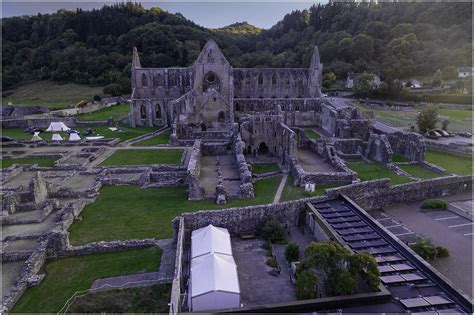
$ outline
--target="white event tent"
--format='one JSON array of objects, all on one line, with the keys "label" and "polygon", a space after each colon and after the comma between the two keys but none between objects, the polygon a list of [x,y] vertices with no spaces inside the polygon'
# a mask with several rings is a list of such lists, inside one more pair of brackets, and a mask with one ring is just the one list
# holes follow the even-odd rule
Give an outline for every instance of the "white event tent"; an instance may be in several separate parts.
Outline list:
[{"label": "white event tent", "polygon": [[52,141],[62,141],[63,139],[60,134],[53,134],[52,137]]},{"label": "white event tent", "polygon": [[76,141],[81,140],[80,136],[76,133],[70,133],[69,137],[69,141]]},{"label": "white event tent", "polygon": [[70,128],[66,126],[63,122],[51,122],[49,127],[48,127],[46,131],[51,132],[67,131],[71,129]]},{"label": "white event tent", "polygon": [[39,136],[39,132],[34,132],[34,134],[31,140],[32,142],[44,140]]},{"label": "white event tent", "polygon": [[226,229],[217,227],[210,225],[192,232],[191,241],[190,283],[188,293],[188,305],[190,310],[195,311],[201,311],[240,307],[240,289],[237,268],[232,253],[230,235]]},{"label": "white event tent", "polygon": [[223,228],[216,227],[211,224],[210,225],[192,232],[191,243],[191,258],[199,257],[200,256],[211,253],[217,253],[221,254],[232,255],[232,250],[231,245],[230,236],[227,230]]}]

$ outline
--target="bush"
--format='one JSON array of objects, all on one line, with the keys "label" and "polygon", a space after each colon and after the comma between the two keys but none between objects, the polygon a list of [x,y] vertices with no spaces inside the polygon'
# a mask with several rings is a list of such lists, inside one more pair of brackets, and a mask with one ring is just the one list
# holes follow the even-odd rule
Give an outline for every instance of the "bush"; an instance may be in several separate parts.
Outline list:
[{"label": "bush", "polygon": [[268,240],[273,239],[278,239],[282,238],[285,239],[287,235],[284,226],[278,221],[274,218],[268,218],[258,229],[258,234],[262,236],[263,238]]},{"label": "bush", "polygon": [[275,257],[271,257],[266,260],[266,264],[271,267],[273,268],[277,268],[278,264],[276,259]]},{"label": "bush", "polygon": [[428,199],[423,202],[422,207],[424,209],[439,209],[444,210],[448,208],[448,204],[446,200],[442,199]]},{"label": "bush", "polygon": [[285,256],[286,260],[290,263],[299,259],[299,245],[295,243],[291,242],[287,245],[285,252]]},{"label": "bush", "polygon": [[93,100],[96,101],[101,101],[101,97],[98,95],[94,95]]},{"label": "bush", "polygon": [[445,247],[441,246],[437,246],[436,249],[436,256],[437,258],[441,258],[448,257],[449,255],[449,250]]},{"label": "bush", "polygon": [[310,271],[301,271],[297,276],[295,285],[296,297],[299,300],[313,299],[316,298],[317,290],[316,286],[318,282],[318,278]]},{"label": "bush", "polygon": [[415,243],[411,245],[411,248],[419,255],[423,258],[428,260],[435,259],[436,257],[436,251],[437,251],[435,247],[432,243],[431,240],[418,237]]},{"label": "bush", "polygon": [[328,281],[326,288],[328,296],[348,295],[352,294],[356,287],[357,283],[355,276],[343,269],[340,269],[330,275]]},{"label": "bush", "polygon": [[104,94],[108,94],[114,96],[119,96],[123,93],[121,84],[113,83],[104,87],[103,92]]}]

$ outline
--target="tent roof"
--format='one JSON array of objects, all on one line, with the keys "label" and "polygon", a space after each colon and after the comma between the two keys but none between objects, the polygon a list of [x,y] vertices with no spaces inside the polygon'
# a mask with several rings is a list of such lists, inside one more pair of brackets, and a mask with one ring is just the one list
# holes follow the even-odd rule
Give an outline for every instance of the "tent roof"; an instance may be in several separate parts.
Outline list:
[{"label": "tent roof", "polygon": [[70,130],[70,128],[66,126],[63,122],[51,122],[49,127],[48,127],[46,131],[65,131]]},{"label": "tent roof", "polygon": [[52,136],[52,140],[55,141],[59,141],[64,139],[60,136],[62,135],[57,134],[53,134]]},{"label": "tent roof", "polygon": [[70,133],[69,138],[70,141],[79,140],[81,140],[80,136],[76,133]]},{"label": "tent roof", "polygon": [[192,232],[191,243],[191,257],[194,258],[203,255],[211,253],[217,253],[229,255],[232,255],[230,236],[227,230],[223,228],[216,227],[210,224],[210,225]]},{"label": "tent roof", "polygon": [[240,294],[240,290],[237,269],[233,257],[228,255],[214,254],[209,254],[191,259],[191,297],[195,297],[209,292],[218,291]]}]

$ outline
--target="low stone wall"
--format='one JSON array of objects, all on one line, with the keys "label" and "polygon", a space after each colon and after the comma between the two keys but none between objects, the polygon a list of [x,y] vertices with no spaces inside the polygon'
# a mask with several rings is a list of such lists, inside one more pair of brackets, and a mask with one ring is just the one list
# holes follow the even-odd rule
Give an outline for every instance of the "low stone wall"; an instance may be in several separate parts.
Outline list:
[{"label": "low stone wall", "polygon": [[368,211],[382,208],[396,204],[445,196],[469,192],[472,190],[472,176],[450,176],[398,185],[390,186],[390,181],[387,179],[358,183],[342,187],[325,190],[329,196],[335,197],[340,194],[346,195],[357,203],[361,207]]},{"label": "low stone wall", "polygon": [[245,158],[244,151],[245,143],[241,139],[240,133],[235,140],[233,146],[233,152],[237,165],[239,172],[239,176],[241,181],[240,190],[240,198],[255,198],[254,191],[254,187],[252,181],[252,173],[248,164]]},{"label": "low stone wall", "polygon": [[199,181],[200,174],[201,168],[201,140],[196,140],[193,146],[186,172],[186,182],[188,186],[189,191],[188,192],[188,200],[201,200],[204,194],[204,190]]},{"label": "low stone wall", "polygon": [[140,240],[132,240],[103,242],[97,242],[91,243],[84,245],[78,246],[74,246],[70,247],[70,245],[65,248],[58,251],[57,256],[58,258],[63,257],[76,256],[80,256],[93,254],[108,253],[120,251],[137,249],[149,247],[153,246],[157,246],[156,240],[152,239],[144,239]]},{"label": "low stone wall", "polygon": [[181,291],[182,271],[182,267],[184,243],[184,234],[185,230],[184,223],[184,218],[180,216],[178,223],[178,231],[175,235],[176,245],[176,251],[175,264],[174,277],[172,283],[169,314],[171,315],[175,315],[179,313],[181,308]]},{"label": "low stone wall", "polygon": [[458,145],[450,144],[439,143],[431,140],[425,140],[426,147],[429,149],[436,150],[445,151],[454,153],[467,154],[471,155],[473,152],[471,147],[469,146],[462,146]]}]

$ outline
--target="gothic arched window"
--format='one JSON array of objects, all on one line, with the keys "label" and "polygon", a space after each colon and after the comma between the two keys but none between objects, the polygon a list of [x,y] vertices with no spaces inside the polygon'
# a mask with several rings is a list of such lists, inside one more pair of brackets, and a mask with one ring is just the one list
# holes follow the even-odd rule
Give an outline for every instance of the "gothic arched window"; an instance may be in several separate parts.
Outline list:
[{"label": "gothic arched window", "polygon": [[147,77],[143,72],[142,77],[142,86],[148,86],[148,82]]}]

